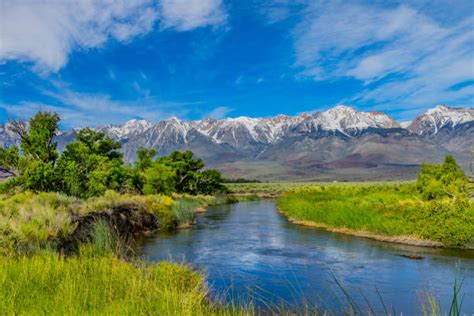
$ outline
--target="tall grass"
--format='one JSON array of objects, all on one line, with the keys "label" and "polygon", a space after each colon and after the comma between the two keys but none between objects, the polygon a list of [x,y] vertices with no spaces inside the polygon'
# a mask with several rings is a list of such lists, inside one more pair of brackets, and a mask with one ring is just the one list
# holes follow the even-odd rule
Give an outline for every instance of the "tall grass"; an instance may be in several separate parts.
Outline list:
[{"label": "tall grass", "polygon": [[196,209],[202,204],[195,199],[186,198],[182,198],[175,201],[172,206],[172,209],[178,221],[178,225],[182,227],[184,226],[188,226],[194,223],[196,219]]},{"label": "tall grass", "polygon": [[447,246],[458,247],[472,247],[474,243],[474,203],[466,199],[444,199],[429,201],[422,201],[411,183],[401,185],[347,186],[322,186],[315,188],[290,191],[283,194],[278,201],[279,208],[283,213],[292,218],[326,225],[333,228],[344,228],[354,230],[368,231],[376,234],[390,236],[398,236],[403,235],[421,239],[438,241]]},{"label": "tall grass", "polygon": [[2,258],[0,262],[0,314],[43,314],[66,315],[91,313],[96,314],[121,314],[204,315],[213,310],[206,300],[206,288],[202,277],[186,266],[163,262],[150,266],[138,262],[132,263],[123,261],[111,256],[99,257],[84,257],[62,258],[55,255],[45,255],[28,258],[22,257],[17,259]]},{"label": "tall grass", "polygon": [[158,195],[150,195],[142,196],[126,194],[120,194],[113,191],[107,191],[103,196],[82,200],[57,193],[40,193],[26,192],[10,195],[0,195],[0,255],[13,255],[32,254],[57,247],[57,241],[69,235],[76,228],[74,219],[92,212],[107,212],[119,206],[130,206],[139,211],[144,211],[152,213],[157,217],[161,230],[175,229],[180,224],[188,225],[194,222],[196,212],[209,205],[228,203],[227,197],[199,196],[177,195],[170,196]]}]

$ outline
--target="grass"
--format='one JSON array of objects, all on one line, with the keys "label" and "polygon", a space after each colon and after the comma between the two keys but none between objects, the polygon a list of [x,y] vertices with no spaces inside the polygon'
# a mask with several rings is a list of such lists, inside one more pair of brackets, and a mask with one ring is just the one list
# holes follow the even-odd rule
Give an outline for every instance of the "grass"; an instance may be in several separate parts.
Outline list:
[{"label": "grass", "polygon": [[119,194],[109,190],[102,196],[85,200],[70,197],[57,193],[40,193],[26,192],[9,195],[0,195],[0,255],[30,255],[45,249],[55,249],[59,240],[69,235],[76,228],[73,219],[91,212],[106,212],[118,206],[127,206],[132,205],[137,209],[155,214],[160,224],[160,229],[167,230],[192,224],[195,220],[196,212],[201,211],[207,206],[233,202],[237,200],[227,196],[192,196],[175,194],[171,196],[157,195],[148,195],[142,196],[126,194]]},{"label": "grass", "polygon": [[[85,200],[80,200],[55,193],[35,193],[28,192],[9,196],[1,196],[0,202],[0,315],[27,314],[75,315],[80,314],[151,314],[174,315],[252,315],[260,312],[250,305],[237,306],[236,302],[218,304],[210,301],[203,276],[186,265],[164,262],[150,265],[129,256],[129,244],[118,236],[107,222],[99,221],[94,224],[93,240],[81,246],[79,252],[75,256],[65,257],[56,254],[55,240],[68,234],[75,228],[71,217],[99,211],[106,211],[116,206],[132,204],[139,208],[156,214],[165,229],[169,228],[173,221],[180,224],[193,222],[196,211],[207,206],[235,202],[237,198],[225,196],[220,197],[176,195],[170,197],[157,195],[153,196],[122,195],[110,192],[101,197]],[[293,194],[308,194],[311,198],[316,192],[318,197],[309,204],[319,201],[330,202],[335,196],[322,195],[318,193],[340,194],[331,190],[342,190],[348,200],[357,188],[370,201],[382,200],[387,201],[412,200],[412,194],[408,188],[400,187],[389,194],[375,190],[369,186],[346,186],[342,189],[338,186],[322,187],[313,185],[292,193],[285,193],[279,202],[289,199]],[[292,315],[296,312],[269,303],[267,310],[282,315]],[[431,314],[439,310],[439,305],[433,296],[424,310]],[[304,315],[319,315],[317,310],[305,308]],[[454,299],[453,315],[460,310],[458,299]],[[248,200],[256,199],[254,195],[247,195]],[[305,200],[298,196],[300,202]]]},{"label": "grass", "polygon": [[[310,189],[322,186],[361,186],[384,185],[389,182],[377,182],[273,182],[251,183],[227,183],[225,184],[230,193],[240,197],[240,196],[244,196],[271,197],[277,197],[282,194],[289,191]],[[407,183],[409,182],[397,182],[393,182],[394,184]]]},{"label": "grass", "polygon": [[[125,314],[192,315],[244,315],[253,313],[251,307],[236,307],[232,305],[218,305],[209,301],[207,289],[203,276],[186,265],[166,262],[149,265],[130,256],[129,242],[123,239],[108,222],[100,220],[94,223],[91,241],[81,245],[78,253],[73,256],[65,257],[58,254],[53,247],[37,247],[34,252],[23,253],[17,252],[13,255],[0,255],[0,315],[32,314],[65,315],[92,314]],[[38,199],[44,202],[46,196],[49,203],[59,196],[53,197],[47,195]],[[105,200],[96,200],[91,203],[103,203]],[[193,200],[193,206],[199,205],[199,201]],[[190,203],[184,199],[178,203]],[[52,206],[48,204],[47,210]]]},{"label": "grass", "polygon": [[369,186],[341,185],[322,186],[287,191],[278,199],[278,206],[282,213],[293,219],[321,224],[331,228],[349,229],[355,231],[365,231],[384,236],[410,236],[417,239],[437,241],[448,247],[474,247],[474,203],[466,199],[444,199],[429,201],[423,201],[418,195],[413,184],[378,184]]},{"label": "grass", "polygon": [[53,254],[39,256],[14,258],[0,258],[0,315],[17,314],[38,314],[73,315],[90,313],[97,314],[121,314],[204,315],[213,312],[213,307],[206,302],[206,289],[203,277],[186,266],[163,262],[147,266],[139,262],[127,262],[112,256],[79,257],[63,258]]}]

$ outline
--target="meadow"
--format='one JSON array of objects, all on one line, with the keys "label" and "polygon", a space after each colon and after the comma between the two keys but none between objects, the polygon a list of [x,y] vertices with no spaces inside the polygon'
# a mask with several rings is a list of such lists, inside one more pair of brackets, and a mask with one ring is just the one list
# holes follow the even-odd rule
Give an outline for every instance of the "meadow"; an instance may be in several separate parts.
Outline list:
[{"label": "meadow", "polygon": [[467,198],[441,198],[429,200],[423,200],[414,183],[393,184],[357,185],[348,184],[342,185],[321,185],[310,187],[303,187],[289,189],[279,197],[278,202],[279,210],[294,221],[327,228],[350,233],[365,232],[383,236],[402,236],[408,239],[433,241],[438,242],[447,247],[473,248],[474,244],[474,203]]}]

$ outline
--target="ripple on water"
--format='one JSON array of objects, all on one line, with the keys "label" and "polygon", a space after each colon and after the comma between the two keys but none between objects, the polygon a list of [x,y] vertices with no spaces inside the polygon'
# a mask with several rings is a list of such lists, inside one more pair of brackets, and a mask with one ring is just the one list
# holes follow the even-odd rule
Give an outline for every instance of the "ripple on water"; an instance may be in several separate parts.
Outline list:
[{"label": "ripple on water", "polygon": [[[211,289],[216,296],[227,298],[254,299],[257,304],[265,305],[269,302],[297,306],[301,306],[303,301],[325,308],[336,309],[340,306],[338,299],[344,299],[333,278],[339,279],[354,300],[360,304],[363,310],[367,309],[364,296],[369,300],[373,308],[381,312],[382,308],[377,290],[381,293],[387,305],[393,305],[396,311],[408,314],[418,314],[423,291],[428,290],[438,298],[445,310],[449,307],[454,279],[457,273],[464,278],[463,293],[468,297],[474,297],[474,251],[424,248],[384,243],[291,224],[277,212],[272,202],[260,201],[213,207],[198,217],[198,223],[194,228],[170,233],[160,233],[146,240],[141,247],[144,257],[151,261],[170,259],[180,262],[187,261],[197,268],[205,270]],[[464,299],[463,307],[466,313],[474,311],[474,300]],[[398,254],[414,254],[424,256],[423,260],[411,260]]]}]

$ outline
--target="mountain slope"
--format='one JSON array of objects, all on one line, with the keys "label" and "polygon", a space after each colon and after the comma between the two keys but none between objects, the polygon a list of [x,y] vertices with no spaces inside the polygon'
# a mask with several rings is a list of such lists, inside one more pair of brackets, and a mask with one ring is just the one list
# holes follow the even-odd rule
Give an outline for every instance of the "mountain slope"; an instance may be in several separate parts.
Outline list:
[{"label": "mountain slope", "polygon": [[[474,109],[449,108],[445,106],[438,106],[427,111],[409,123],[400,124],[385,114],[378,112],[360,112],[348,106],[339,105],[324,112],[294,116],[279,115],[272,118],[257,118],[241,117],[218,120],[206,119],[195,121],[183,121],[174,117],[166,121],[154,123],[143,120],[131,120],[122,125],[106,125],[95,128],[121,143],[126,161],[133,162],[138,148],[153,148],[163,155],[175,150],[191,150],[209,165],[220,169],[232,176],[258,177],[264,179],[329,179],[345,180],[356,179],[413,178],[419,163],[440,161],[448,152],[454,154],[465,168],[469,163],[470,151],[474,149]],[[5,125],[0,125],[0,146],[9,147],[18,141]],[[77,130],[73,129],[61,133],[57,138],[60,151],[74,139]]]}]

